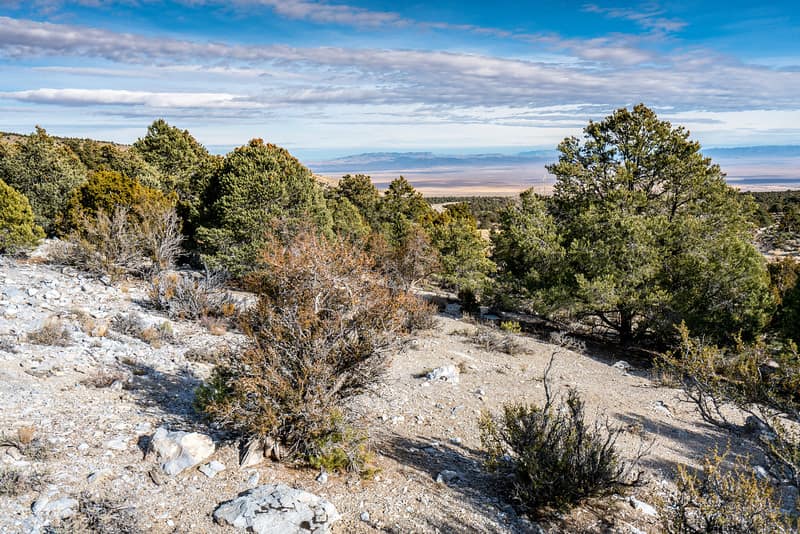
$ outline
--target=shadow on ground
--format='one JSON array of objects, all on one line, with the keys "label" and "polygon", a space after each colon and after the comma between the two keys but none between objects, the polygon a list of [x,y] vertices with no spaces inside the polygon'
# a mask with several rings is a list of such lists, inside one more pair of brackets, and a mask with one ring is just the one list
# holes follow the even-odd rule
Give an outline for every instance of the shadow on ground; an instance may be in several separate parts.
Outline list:
[{"label": "shadow on ground", "polygon": [[[397,462],[421,473],[433,481],[446,470],[458,473],[459,477],[446,483],[449,490],[456,493],[461,504],[479,511],[490,521],[483,525],[473,525],[465,524],[457,509],[437,509],[438,518],[426,518],[427,525],[431,530],[443,532],[477,532],[486,533],[515,532],[538,532],[537,527],[529,521],[518,516],[511,505],[501,497],[501,481],[484,470],[481,460],[481,452],[464,446],[434,444],[427,438],[422,437],[412,438],[390,435],[381,444],[381,453]],[[385,532],[396,532],[390,526]]]}]

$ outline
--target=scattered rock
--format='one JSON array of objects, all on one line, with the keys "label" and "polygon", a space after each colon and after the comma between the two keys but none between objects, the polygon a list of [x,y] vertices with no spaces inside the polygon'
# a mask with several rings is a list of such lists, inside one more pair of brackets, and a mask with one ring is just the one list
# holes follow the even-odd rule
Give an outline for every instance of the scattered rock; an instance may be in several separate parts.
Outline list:
[{"label": "scattered rock", "polygon": [[611,366],[624,372],[629,372],[632,368],[632,366],[627,362],[623,360],[619,360]]},{"label": "scattered rock", "polygon": [[239,467],[243,469],[259,465],[269,458],[275,461],[279,461],[281,457],[281,453],[279,445],[270,439],[265,442],[256,439],[240,443],[239,456]]},{"label": "scattered rock", "polygon": [[75,512],[75,507],[79,504],[76,499],[68,497],[62,497],[51,501],[48,496],[42,496],[33,503],[32,508],[33,513],[38,516],[48,515],[54,518],[63,519],[72,516]]},{"label": "scattered rock", "polygon": [[241,494],[235,499],[221,504],[212,514],[218,524],[228,524],[234,527],[248,530],[257,534],[277,533],[288,534],[327,534],[332,524],[340,518],[333,504],[326,500],[310,493],[281,484],[270,484],[257,487]]},{"label": "scattered rock", "polygon": [[326,484],[328,480],[328,473],[324,469],[320,471],[320,472],[316,478],[316,481],[321,484]]},{"label": "scattered rock", "polygon": [[127,450],[129,447],[129,439],[122,437],[118,437],[106,442],[105,447],[112,450],[121,451]]},{"label": "scattered rock", "polygon": [[212,478],[221,472],[225,470],[225,465],[220,462],[215,460],[203,465],[198,468],[200,472],[207,476],[207,477]]},{"label": "scattered rock", "polygon": [[459,446],[462,445],[462,439],[459,437],[454,437],[449,440],[451,444]]},{"label": "scattered rock", "polygon": [[364,522],[368,522],[370,520],[370,516],[369,512],[365,511],[360,514],[360,520]]},{"label": "scattered rock", "polygon": [[646,515],[654,517],[658,515],[657,510],[653,506],[649,504],[639,500],[634,497],[630,497],[629,501],[632,507],[638,511]]},{"label": "scattered rock", "polygon": [[434,369],[426,375],[427,380],[445,382],[457,384],[460,379],[458,369],[453,365],[446,365],[435,369]]},{"label": "scattered rock", "polygon": [[770,477],[768,472],[767,469],[760,465],[756,465],[753,469],[757,477],[763,480],[768,480]]},{"label": "scattered rock", "polygon": [[212,455],[216,449],[212,440],[208,435],[178,431],[169,432],[165,427],[159,427],[152,437],[150,443],[151,449],[156,452],[161,462],[161,468],[167,475],[174,476],[186,469],[195,466]]},{"label": "scattered rock", "polygon": [[669,408],[664,402],[659,400],[660,401],[655,402],[653,406],[654,410],[665,415],[670,418],[672,418],[672,414]]},{"label": "scattered rock", "polygon": [[113,472],[109,469],[103,469],[90,474],[87,478],[87,482],[90,484],[95,484],[107,479],[111,476]]},{"label": "scattered rock", "polygon": [[248,478],[247,483],[248,486],[257,486],[260,478],[260,474],[259,472],[255,472]]}]

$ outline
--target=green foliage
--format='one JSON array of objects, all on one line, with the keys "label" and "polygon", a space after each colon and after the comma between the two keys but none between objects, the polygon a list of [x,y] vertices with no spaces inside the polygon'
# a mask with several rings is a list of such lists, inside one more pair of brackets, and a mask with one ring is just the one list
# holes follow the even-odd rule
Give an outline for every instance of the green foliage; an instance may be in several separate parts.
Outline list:
[{"label": "green foliage", "polygon": [[346,175],[341,178],[336,187],[329,192],[332,199],[346,199],[357,208],[366,223],[372,228],[378,230],[380,223],[380,219],[379,206],[381,199],[378,191],[372,182],[369,176],[360,175]]},{"label": "green foliage", "polygon": [[494,271],[494,264],[488,257],[488,243],[482,238],[477,229],[476,223],[466,204],[456,204],[448,207],[444,212],[435,216],[429,228],[432,245],[438,250],[440,260],[439,280],[446,286],[459,290],[468,290],[478,294],[489,282],[488,275]]},{"label": "green foliage", "polygon": [[405,239],[416,225],[425,225],[434,218],[435,213],[419,192],[415,190],[407,180],[401,176],[391,182],[387,190],[380,199],[380,209],[381,231],[387,239],[390,245],[397,245]]},{"label": "green foliage", "polygon": [[508,321],[500,321],[500,329],[505,332],[517,334],[521,333],[521,326],[519,322],[510,320]]},{"label": "green foliage", "polygon": [[67,232],[78,228],[86,220],[96,218],[99,213],[112,214],[117,209],[140,210],[148,206],[173,206],[175,201],[156,189],[149,188],[133,178],[115,171],[101,171],[91,174],[87,181],[71,193],[62,222],[62,231]]},{"label": "green foliage", "polygon": [[26,248],[34,247],[44,235],[43,230],[35,224],[33,212],[27,198],[0,179],[0,253],[15,253]]},{"label": "green foliage", "polygon": [[358,208],[354,205],[345,197],[327,199],[327,205],[332,217],[332,229],[335,234],[343,238],[356,242],[363,242],[369,235],[371,230]]},{"label": "green foliage", "polygon": [[789,520],[779,512],[779,505],[774,489],[769,482],[760,480],[744,459],[738,459],[733,468],[726,471],[723,466],[727,456],[716,451],[704,459],[702,471],[692,471],[685,466],[679,466],[677,472],[676,489],[657,504],[664,532],[670,534],[773,534],[793,532]]},{"label": "green foliage", "polygon": [[86,139],[67,138],[63,141],[75,153],[90,172],[103,171],[113,171],[134,179],[151,188],[161,188],[161,173],[157,168],[149,163],[135,150],[115,144]]},{"label": "green foliage", "polygon": [[542,198],[535,194],[531,189],[520,194],[521,202],[508,206],[501,214],[498,231],[492,234],[493,258],[498,267],[497,290],[501,297],[513,299],[518,296],[533,297],[540,297],[546,292],[563,285],[562,279],[564,275],[566,252],[562,245],[562,238]]},{"label": "green foliage", "polygon": [[509,495],[520,509],[535,516],[566,510],[586,499],[625,492],[627,488],[638,483],[639,476],[631,476],[631,467],[620,459],[615,444],[620,431],[598,421],[593,424],[586,421],[584,402],[574,389],[569,388],[565,397],[554,398],[550,395],[547,371],[544,380],[547,396],[544,406],[520,404],[506,404],[499,418],[484,413],[480,423],[482,444],[488,455],[487,464],[489,468],[511,476]]},{"label": "green foliage", "polygon": [[472,216],[475,218],[478,228],[485,229],[491,229],[497,226],[500,221],[502,213],[510,206],[516,203],[517,199],[511,196],[503,197],[478,196],[476,197],[426,197],[426,201],[431,205],[464,203],[468,205]]},{"label": "green foliage", "polygon": [[595,325],[604,325],[625,342],[646,336],[668,341],[675,334],[672,325],[685,319],[694,330],[721,338],[738,329],[751,336],[767,324],[772,305],[766,263],[752,244],[754,206],[750,197],[742,196],[726,184],[720,169],[700,153],[700,144],[689,139],[689,131],[658,119],[653,111],[640,104],[631,110],[620,109],[599,123],[590,122],[584,131],[584,139],[567,138],[559,145],[560,159],[547,169],[557,178],[550,210],[541,202],[523,198],[523,207],[508,209],[501,224],[500,235],[495,237],[496,259],[501,268],[501,280],[508,284],[520,279],[522,294]]},{"label": "green foliage", "polygon": [[777,262],[770,263],[769,267],[772,289],[777,306],[777,310],[772,319],[772,326],[785,337],[792,340],[800,341],[800,262],[787,257]]},{"label": "green foliage", "polygon": [[224,161],[214,174],[203,201],[206,210],[202,217],[202,225],[197,231],[197,240],[203,254],[203,259],[210,267],[227,269],[233,276],[240,276],[256,267],[259,253],[273,227],[278,223],[290,229],[310,226],[326,234],[331,233],[332,221],[320,184],[314,179],[309,170],[283,148],[255,139],[247,145],[236,149],[225,157]]},{"label": "green foliage", "polygon": [[86,183],[74,190],[70,198],[67,211],[62,221],[62,231],[67,238],[61,252],[61,260],[91,272],[116,276],[126,274],[143,274],[147,271],[169,269],[181,251],[180,224],[174,206],[174,199],[157,190],[146,187],[133,179],[112,171],[101,171],[93,174]]},{"label": "green foliage", "polygon": [[17,144],[0,146],[0,178],[26,196],[30,202],[37,223],[50,235],[55,231],[58,218],[65,206],[70,192],[87,179],[87,169],[69,147],[49,136],[44,129],[37,127],[34,133],[25,137]]}]

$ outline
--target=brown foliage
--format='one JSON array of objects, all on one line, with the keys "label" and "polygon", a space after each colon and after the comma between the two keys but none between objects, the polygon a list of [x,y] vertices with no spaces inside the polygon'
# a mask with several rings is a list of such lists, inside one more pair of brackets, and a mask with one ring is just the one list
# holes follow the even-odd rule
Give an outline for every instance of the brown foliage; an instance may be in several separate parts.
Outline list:
[{"label": "brown foliage", "polygon": [[310,232],[302,232],[285,244],[271,237],[261,257],[262,270],[251,275],[246,283],[258,296],[258,303],[245,317],[242,325],[251,340],[246,351],[226,354],[210,383],[198,392],[198,404],[214,419],[246,436],[279,443],[289,455],[307,460],[331,453],[326,448],[343,446],[341,438],[344,434],[340,416],[346,400],[364,391],[379,380],[387,368],[392,350],[414,314],[421,308],[415,296],[392,288],[367,255],[347,243],[331,241]]}]

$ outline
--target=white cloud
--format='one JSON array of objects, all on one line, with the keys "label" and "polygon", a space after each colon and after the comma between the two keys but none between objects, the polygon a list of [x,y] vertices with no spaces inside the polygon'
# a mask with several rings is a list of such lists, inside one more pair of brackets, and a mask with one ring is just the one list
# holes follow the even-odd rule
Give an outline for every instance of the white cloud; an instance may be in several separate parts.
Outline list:
[{"label": "white cloud", "polygon": [[213,109],[232,108],[258,108],[263,106],[255,103],[240,95],[220,93],[185,93],[149,92],[105,89],[37,89],[31,90],[8,92],[0,92],[0,98],[26,102],[67,106],[90,106],[94,105],[105,106],[109,105],[126,106],[146,106],[152,108],[209,108]]}]

